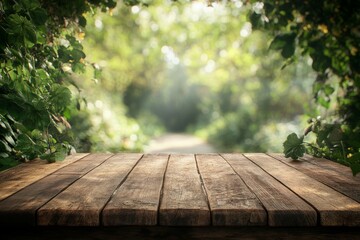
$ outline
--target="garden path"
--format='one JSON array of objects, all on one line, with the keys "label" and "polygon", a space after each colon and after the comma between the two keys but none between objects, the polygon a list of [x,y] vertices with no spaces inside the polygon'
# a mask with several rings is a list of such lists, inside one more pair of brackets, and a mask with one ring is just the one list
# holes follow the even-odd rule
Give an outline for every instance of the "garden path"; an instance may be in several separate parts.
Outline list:
[{"label": "garden path", "polygon": [[211,145],[205,141],[195,136],[189,134],[179,133],[167,133],[150,141],[149,146],[145,148],[145,153],[212,153],[217,152],[214,146]]}]

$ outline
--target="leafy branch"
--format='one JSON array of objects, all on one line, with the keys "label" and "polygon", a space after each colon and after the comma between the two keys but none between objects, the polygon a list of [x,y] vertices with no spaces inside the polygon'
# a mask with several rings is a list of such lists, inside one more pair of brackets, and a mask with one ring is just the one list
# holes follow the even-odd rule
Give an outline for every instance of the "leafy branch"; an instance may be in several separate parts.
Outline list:
[{"label": "leafy branch", "polygon": [[88,1],[82,0],[74,2],[51,0],[6,0],[0,2],[0,138],[0,169],[15,165],[19,161],[27,161],[39,157],[46,159],[50,162],[61,160],[65,158],[71,148],[70,143],[62,140],[63,130],[70,127],[65,115],[74,104],[73,95],[68,87],[73,83],[70,79],[72,72],[83,72],[85,65],[85,55],[80,41],[86,25],[85,12],[94,11],[98,8],[105,12],[115,7],[116,1],[110,0]]},{"label": "leafy branch", "polygon": [[[312,63],[312,68],[318,73],[313,85],[314,103],[320,108],[329,113],[323,120],[311,118],[309,126],[303,135],[299,137],[295,133],[290,134],[284,144],[284,152],[286,156],[296,159],[306,152],[313,155],[325,157],[350,166],[354,174],[360,172],[360,137],[360,38],[358,22],[360,21],[360,4],[349,0],[299,1],[291,1],[283,0],[275,1],[265,0],[260,2],[250,1],[253,6],[253,11],[250,16],[253,27],[271,32],[275,36],[268,49],[279,51],[286,60],[285,66],[289,63],[295,62],[298,54],[310,56]],[[304,137],[311,132],[317,137],[315,143],[304,143]]]},{"label": "leafy branch", "polygon": [[[317,157],[323,157],[335,160],[351,167],[354,176],[355,175],[360,172],[360,153],[355,152],[350,148],[345,148],[344,141],[347,132],[346,128],[338,123],[328,123],[320,118],[309,120],[310,124],[305,130],[304,134],[298,137],[296,133],[291,133],[283,144],[285,157],[296,160],[301,157],[306,153],[310,154]],[[316,138],[314,143],[305,142],[305,138],[310,133],[314,134]]]}]

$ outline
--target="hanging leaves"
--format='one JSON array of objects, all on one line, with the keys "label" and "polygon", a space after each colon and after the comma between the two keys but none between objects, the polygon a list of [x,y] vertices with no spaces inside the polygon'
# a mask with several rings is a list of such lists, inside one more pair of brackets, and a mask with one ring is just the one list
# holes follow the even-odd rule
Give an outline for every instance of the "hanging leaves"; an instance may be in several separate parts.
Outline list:
[{"label": "hanging leaves", "polygon": [[296,34],[294,33],[287,33],[283,34],[280,34],[275,37],[271,43],[269,47],[269,49],[276,50],[280,50],[281,54],[284,58],[289,58],[293,56],[295,51],[295,42]]},{"label": "hanging leaves", "polygon": [[[33,159],[37,157],[41,157],[50,161],[57,161],[63,159],[69,151],[69,143],[62,141],[60,125],[70,127],[64,116],[66,111],[72,103],[72,94],[68,87],[71,83],[68,79],[71,72],[83,72],[85,64],[84,60],[86,56],[80,42],[75,36],[83,33],[83,29],[86,25],[85,12],[99,8],[105,10],[115,7],[116,1],[110,0],[89,1],[81,0],[73,2],[34,0],[9,0],[0,2],[0,128],[0,168],[16,164],[18,160]],[[55,116],[62,121],[53,120]],[[63,71],[67,67],[70,71]]]},{"label": "hanging leaves", "polygon": [[[327,117],[321,125],[323,129],[313,132],[317,139],[315,143],[307,145],[306,151],[345,163],[356,169],[354,162],[350,156],[357,156],[360,151],[360,141],[353,141],[359,136],[360,122],[360,108],[359,104],[360,86],[359,56],[360,40],[358,23],[360,19],[360,4],[349,1],[335,0],[313,1],[292,1],[282,0],[276,1],[264,0],[263,11],[253,11],[260,16],[256,18],[263,20],[264,29],[270,30],[275,36],[269,48],[279,51],[285,59],[292,59],[298,47],[303,55],[309,55],[312,60],[312,68],[318,73],[318,77],[313,86],[314,97],[317,105],[325,109]],[[296,142],[293,134],[289,136],[286,146],[289,151],[289,142]],[[345,128],[352,130],[338,135]],[[299,153],[304,150],[299,144]],[[333,142],[334,136],[337,141]],[[261,26],[260,23],[254,26]]]}]

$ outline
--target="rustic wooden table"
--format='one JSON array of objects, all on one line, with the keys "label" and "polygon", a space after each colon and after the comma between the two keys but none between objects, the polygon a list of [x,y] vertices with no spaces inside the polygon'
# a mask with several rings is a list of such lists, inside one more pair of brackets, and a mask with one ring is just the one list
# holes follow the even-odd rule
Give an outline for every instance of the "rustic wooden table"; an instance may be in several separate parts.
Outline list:
[{"label": "rustic wooden table", "polygon": [[111,154],[93,153],[95,154],[77,154],[70,156],[63,162],[48,164],[40,160],[20,165],[0,173],[0,226],[27,226],[29,231],[38,230],[50,231],[55,226],[62,226],[61,230],[69,226],[83,226],[80,231],[84,231],[84,227],[92,227],[86,232],[105,230],[142,233],[146,236],[152,236],[157,232],[174,232],[172,236],[178,236],[191,230],[193,236],[224,236],[224,226],[227,234],[234,233],[249,237],[264,233],[269,236],[270,232],[289,234],[289,230],[297,236],[303,236],[298,232],[329,234],[339,233],[350,238],[359,236],[360,218],[360,176],[353,177],[349,168],[330,161],[306,156],[297,162],[284,158],[282,154],[263,154],[259,153],[245,154],[139,154],[133,153]]}]

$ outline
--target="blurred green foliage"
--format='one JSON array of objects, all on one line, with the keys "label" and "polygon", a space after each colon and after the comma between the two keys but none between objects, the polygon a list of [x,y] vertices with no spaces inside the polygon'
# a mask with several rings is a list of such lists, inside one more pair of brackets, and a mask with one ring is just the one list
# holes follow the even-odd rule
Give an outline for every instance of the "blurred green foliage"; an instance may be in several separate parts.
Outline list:
[{"label": "blurred green foliage", "polygon": [[[0,147],[1,167],[13,166],[17,162],[40,157],[53,161],[60,160],[74,148],[78,151],[141,151],[150,138],[165,131],[192,131],[207,139],[221,151],[281,151],[284,139],[284,152],[288,157],[299,158],[306,152],[339,161],[352,167],[354,174],[360,171],[359,78],[359,3],[347,0],[297,1],[280,0],[276,1],[191,1],[85,0],[68,1],[50,0],[8,0],[0,2]],[[298,130],[306,125],[306,114],[311,117],[303,134]]]},{"label": "blurred green foliage", "polygon": [[105,11],[114,7],[116,3],[111,0],[101,0],[91,1],[79,0],[75,1],[43,0],[5,0],[0,2],[0,134],[0,169],[15,165],[20,161],[27,161],[39,157],[46,159],[51,162],[63,159],[71,149],[70,143],[62,138],[66,129],[70,127],[67,118],[75,100],[72,96],[69,86],[73,85],[77,87],[70,77],[73,72],[82,72],[86,64],[84,60],[85,56],[80,41],[83,35],[86,20],[83,14],[94,9],[99,8]]},{"label": "blurred green foliage", "polygon": [[[161,1],[154,1],[149,6],[139,5],[131,7],[120,5],[109,14],[97,14],[92,17],[87,17],[88,23],[83,44],[89,62],[96,63],[101,74],[96,76],[93,71],[75,78],[91,106],[100,101],[112,111],[123,111],[124,114],[113,114],[111,118],[101,120],[108,125],[98,129],[102,132],[111,131],[125,115],[138,123],[139,130],[132,139],[137,139],[132,144],[144,145],[149,136],[166,131],[178,132],[185,131],[194,132],[207,139],[221,151],[281,151],[283,140],[291,130],[298,129],[302,121],[301,115],[311,102],[311,83],[314,76],[307,58],[300,59],[297,65],[289,66],[281,71],[283,60],[280,54],[268,52],[272,36],[258,31],[253,32],[247,14],[252,7],[236,4],[214,4],[210,6],[203,2],[183,3],[165,3]],[[100,141],[91,140],[93,147],[104,142],[115,142],[110,138]],[[121,135],[124,131],[123,127],[117,134]],[[86,79],[94,78],[95,84]]]},{"label": "blurred green foliage", "polygon": [[[289,62],[294,62],[300,54],[309,56],[312,60],[312,67],[316,72],[317,76],[313,84],[313,94],[315,103],[324,109],[309,120],[309,125],[301,136],[295,141],[292,133],[284,144],[286,156],[296,159],[306,152],[316,156],[324,157],[341,162],[350,166],[354,174],[360,172],[360,62],[360,30],[359,26],[360,18],[360,5],[359,1],[341,0],[301,1],[292,1],[282,0],[277,2],[271,1],[253,2],[253,10],[250,17],[254,26],[271,31],[275,36],[270,46],[271,49],[279,50],[284,58]],[[317,138],[314,142],[303,142],[310,132]]]}]

